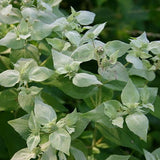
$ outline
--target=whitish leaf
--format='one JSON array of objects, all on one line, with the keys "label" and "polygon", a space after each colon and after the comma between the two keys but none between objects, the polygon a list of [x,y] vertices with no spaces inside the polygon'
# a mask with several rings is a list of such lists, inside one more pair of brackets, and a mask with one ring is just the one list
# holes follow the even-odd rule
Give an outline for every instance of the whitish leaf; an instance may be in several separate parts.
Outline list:
[{"label": "whitish leaf", "polygon": [[118,155],[113,155],[109,156],[106,160],[129,160],[130,156]]},{"label": "whitish leaf", "polygon": [[67,160],[67,159],[64,153],[59,151],[58,154],[59,160]]},{"label": "whitish leaf", "polygon": [[68,155],[69,155],[70,144],[71,142],[71,138],[68,132],[62,128],[60,128],[57,130],[51,134],[50,133],[49,140],[53,148],[55,148],[55,149],[63,152]]},{"label": "whitish leaf", "polygon": [[123,128],[123,125],[124,121],[123,117],[118,117],[112,120],[112,124],[121,128]]},{"label": "whitish leaf", "polygon": [[146,159],[147,160],[158,160],[153,156],[155,155],[153,155],[149,152],[146,150],[144,150],[144,155]]},{"label": "whitish leaf", "polygon": [[34,67],[29,73],[29,79],[32,81],[40,82],[45,80],[49,78],[53,73],[53,71],[45,67],[41,67],[37,66],[38,67]]},{"label": "whitish leaf", "polygon": [[4,38],[0,39],[0,46],[3,45],[1,46],[5,46],[9,48],[15,49],[19,49],[23,47],[25,43],[25,40],[21,39],[16,39],[18,38],[16,34],[13,32],[8,32]]},{"label": "whitish leaf", "polygon": [[149,81],[153,81],[155,78],[155,73],[153,71],[149,71],[144,69],[137,69],[133,67],[129,70],[129,75],[134,75],[145,78],[146,79]]},{"label": "whitish leaf", "polygon": [[122,91],[121,95],[121,99],[123,104],[133,104],[138,102],[140,97],[139,93],[137,89],[131,80],[129,80],[127,84]]},{"label": "whitish leaf", "polygon": [[159,56],[160,52],[160,41],[154,41],[150,43],[149,42],[148,49],[148,50],[157,55],[158,54]]},{"label": "whitish leaf", "polygon": [[65,68],[65,67],[73,62],[73,59],[70,57],[54,50],[52,50],[53,61],[54,63],[54,67],[57,71],[59,74],[64,74],[68,72]]},{"label": "whitish leaf", "polygon": [[105,53],[109,56],[117,51],[118,51],[118,57],[120,57],[124,55],[128,50],[130,47],[130,45],[126,43],[116,40],[108,42],[107,43],[105,46]]},{"label": "whitish leaf", "polygon": [[29,148],[25,148],[23,149],[22,149],[15,153],[11,159],[12,160],[29,160],[33,158],[36,158],[36,154],[28,149]]},{"label": "whitish leaf", "polygon": [[71,55],[74,60],[80,61],[85,62],[83,61],[88,61],[92,59],[95,59],[94,52],[95,54],[95,48],[94,50],[93,44],[85,44],[80,46],[71,54],[73,55]]},{"label": "whitish leaf", "polygon": [[75,160],[87,160],[83,152],[80,150],[74,147],[71,147],[71,154],[74,156]]},{"label": "whitish leaf", "polygon": [[129,78],[128,73],[125,67],[119,62],[116,63],[116,64],[104,67],[99,67],[98,69],[98,73],[105,79],[109,81],[111,81],[115,80],[127,82]]},{"label": "whitish leaf", "polygon": [[35,135],[31,134],[27,139],[27,145],[29,150],[31,151],[37,146],[40,141],[40,136],[39,135]]},{"label": "whitish leaf", "polygon": [[147,136],[148,128],[149,126],[147,117],[143,114],[139,113],[133,113],[135,114],[128,115],[126,118],[126,123],[128,127],[131,131],[137,135],[142,139],[145,141],[147,140]]},{"label": "whitish leaf", "polygon": [[27,138],[29,134],[28,119],[28,117],[26,116],[22,116],[24,117],[20,117],[20,118],[8,121],[8,122],[15,130],[17,132],[25,139],[27,139]]},{"label": "whitish leaf", "polygon": [[79,24],[80,23],[82,25],[88,25],[92,23],[93,23],[95,16],[95,14],[91,12],[87,11],[80,11],[77,13],[79,13],[77,17],[76,15],[76,18]]},{"label": "whitish leaf", "polygon": [[31,130],[38,133],[40,128],[40,125],[35,117],[35,115],[34,115],[32,110],[30,117],[29,118],[28,125]]},{"label": "whitish leaf", "polygon": [[160,159],[160,148],[158,148],[152,152],[152,156],[153,155],[158,159]]},{"label": "whitish leaf", "polygon": [[12,87],[17,83],[19,82],[20,77],[19,76],[19,72],[15,70],[7,70],[1,73],[0,74],[0,85],[4,86],[5,87]]},{"label": "whitish leaf", "polygon": [[40,124],[46,124],[50,122],[55,121],[57,118],[56,114],[52,107],[44,103],[40,100],[37,98],[36,97],[35,104],[35,109],[34,107],[35,116]]},{"label": "whitish leaf", "polygon": [[55,149],[50,146],[49,146],[47,150],[43,153],[41,160],[59,160],[57,158]]},{"label": "whitish leaf", "polygon": [[81,39],[81,35],[76,31],[67,31],[65,34],[65,35],[71,43],[77,46],[79,46],[80,41]]},{"label": "whitish leaf", "polygon": [[128,54],[126,57],[126,60],[131,63],[133,64],[134,68],[139,69],[144,69],[142,61],[137,57],[136,57],[132,55]]},{"label": "whitish leaf", "polygon": [[101,85],[102,83],[99,81],[98,80],[96,76],[85,73],[77,73],[73,79],[73,84],[79,87],[87,87],[91,85],[97,85],[97,84]]}]

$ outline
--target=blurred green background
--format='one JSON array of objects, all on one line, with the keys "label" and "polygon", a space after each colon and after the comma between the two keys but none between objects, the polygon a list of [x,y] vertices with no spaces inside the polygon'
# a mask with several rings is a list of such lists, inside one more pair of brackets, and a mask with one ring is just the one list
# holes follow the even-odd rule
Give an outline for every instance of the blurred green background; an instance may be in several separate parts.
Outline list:
[{"label": "blurred green background", "polygon": [[69,13],[70,11],[70,6],[71,6],[76,10],[88,10],[93,12],[97,14],[96,15],[95,24],[100,23],[102,23],[106,21],[107,23],[105,30],[102,32],[101,37],[104,41],[114,40],[117,39],[128,42],[128,38],[131,37],[137,36],[146,31],[148,36],[149,40],[155,40],[160,39],[160,0],[63,0],[60,7]]}]

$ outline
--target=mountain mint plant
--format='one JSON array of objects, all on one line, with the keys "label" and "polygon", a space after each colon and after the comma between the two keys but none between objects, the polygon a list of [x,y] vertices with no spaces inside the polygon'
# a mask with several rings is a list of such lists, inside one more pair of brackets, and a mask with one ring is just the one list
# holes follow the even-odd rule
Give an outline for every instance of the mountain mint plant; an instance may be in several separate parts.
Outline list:
[{"label": "mountain mint plant", "polygon": [[[11,160],[29,160],[33,159],[42,160],[100,160],[104,159],[109,160],[138,160],[139,157],[129,151],[134,151],[138,155],[145,156],[146,160],[160,160],[160,150],[159,148],[152,153],[148,152],[145,146],[147,139],[147,135],[149,128],[149,121],[148,117],[149,113],[154,114],[154,103],[157,98],[158,88],[149,85],[156,77],[156,73],[160,68],[160,41],[155,41],[149,42],[145,32],[137,38],[131,38],[129,43],[125,43],[118,40],[115,40],[104,43],[99,39],[99,35],[107,23],[92,25],[96,14],[91,12],[82,10],[77,12],[71,7],[71,15],[65,16],[60,10],[58,6],[62,0],[26,0],[22,1],[20,6],[13,5],[10,0],[1,0],[0,5],[0,29],[1,33],[0,46],[0,102],[0,111],[9,111],[14,115],[14,119],[7,121],[20,135],[26,142],[26,147],[22,148],[13,155]],[[129,152],[116,152],[111,155],[103,156],[111,144],[118,147],[122,146],[128,148]],[[89,64],[92,60],[97,67],[97,70],[93,72]]]}]

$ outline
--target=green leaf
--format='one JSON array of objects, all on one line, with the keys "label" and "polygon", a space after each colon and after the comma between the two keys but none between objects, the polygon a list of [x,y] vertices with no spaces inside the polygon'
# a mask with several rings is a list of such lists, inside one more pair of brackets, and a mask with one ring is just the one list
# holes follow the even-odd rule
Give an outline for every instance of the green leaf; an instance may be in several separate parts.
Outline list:
[{"label": "green leaf", "polygon": [[23,47],[25,43],[25,40],[21,39],[18,39],[17,35],[13,32],[8,32],[4,38],[0,39],[0,46],[3,45],[1,46],[5,46],[9,48],[15,49],[19,49]]},{"label": "green leaf", "polygon": [[122,91],[121,95],[121,99],[123,104],[133,104],[138,102],[140,97],[139,93],[137,89],[131,80],[129,80],[125,87]]},{"label": "green leaf", "polygon": [[105,160],[129,160],[130,156],[116,155],[112,155],[110,156]]},{"label": "green leaf", "polygon": [[22,149],[15,153],[13,157],[12,156],[11,160],[29,160],[33,158],[36,158],[36,154],[28,149],[29,148],[26,148]]},{"label": "green leaf", "polygon": [[12,48],[10,56],[11,61],[15,63],[21,58],[32,58],[36,61],[39,62],[39,53],[38,49],[33,45],[29,44],[27,45],[23,48],[22,49],[14,50]]},{"label": "green leaf", "polygon": [[78,22],[79,23],[82,25],[88,25],[92,23],[93,23],[95,16],[95,14],[91,12],[87,11],[79,11],[78,14],[78,16],[76,16],[76,19]]},{"label": "green leaf", "polygon": [[79,87],[87,87],[91,85],[101,85],[103,84],[99,81],[98,80],[96,76],[85,73],[77,73],[74,77],[72,81],[74,85],[78,86]]},{"label": "green leaf", "polygon": [[19,72],[15,70],[7,70],[1,73],[0,74],[0,85],[4,86],[5,87],[12,87],[17,83],[19,82],[20,77],[19,76]]},{"label": "green leaf", "polygon": [[41,160],[59,160],[57,158],[55,149],[50,146],[49,146],[47,150],[43,153]]},{"label": "green leaf", "polygon": [[146,150],[144,150],[144,155],[146,159],[147,160],[155,160],[157,159],[153,156],[155,155],[153,155],[149,152]]},{"label": "green leaf", "polygon": [[31,151],[39,144],[40,140],[40,136],[39,135],[35,135],[31,134],[27,139],[27,145],[29,150]]},{"label": "green leaf", "polygon": [[95,58],[94,54],[95,50],[92,44],[90,43],[86,44],[80,46],[73,52],[71,56],[74,60],[83,62],[88,61],[92,59],[96,59]]},{"label": "green leaf", "polygon": [[116,63],[116,64],[104,67],[102,66],[101,65],[98,69],[98,73],[105,79],[109,81],[117,80],[120,81],[127,82],[129,78],[126,68],[119,62]]},{"label": "green leaf", "polygon": [[152,156],[153,155],[158,159],[160,159],[160,148],[158,148],[152,152]]},{"label": "green leaf", "polygon": [[27,138],[29,134],[28,118],[27,116],[26,116],[25,116],[12,120],[8,121],[8,122],[15,130],[17,132],[25,139],[27,139]]},{"label": "green leaf", "polygon": [[29,73],[29,79],[32,81],[40,82],[45,80],[49,78],[53,73],[53,71],[45,67],[41,67],[37,66],[38,67],[34,67]]},{"label": "green leaf", "polygon": [[67,131],[61,128],[60,128],[54,132],[51,134],[50,133],[49,140],[53,148],[55,148],[55,149],[63,152],[68,155],[69,155],[70,144],[71,142],[71,138]]},{"label": "green leaf", "polygon": [[8,90],[4,90],[0,92],[0,111],[11,111],[15,110],[19,108],[19,105],[17,101],[17,97],[18,95],[16,89],[6,89]]},{"label": "green leaf", "polygon": [[76,31],[67,31],[66,33],[65,31],[65,35],[71,43],[77,46],[79,46],[81,38],[81,35]]},{"label": "green leaf", "polygon": [[160,119],[160,111],[159,107],[160,101],[160,96],[157,96],[155,101],[154,104],[154,112],[151,112],[151,114]]},{"label": "green leaf", "polygon": [[80,150],[74,147],[71,147],[71,154],[74,156],[75,160],[87,160],[83,152]]},{"label": "green leaf", "polygon": [[114,40],[114,41],[107,42],[105,46],[105,53],[109,56],[110,56],[114,53],[118,51],[118,57],[120,57],[124,55],[128,50],[130,47],[131,46],[127,44],[118,40]]},{"label": "green leaf", "polygon": [[37,120],[39,123],[44,125],[53,121],[56,121],[57,117],[55,112],[52,107],[44,103],[40,100],[37,98],[36,98],[35,102],[35,106],[34,110],[35,116]]},{"label": "green leaf", "polygon": [[128,115],[126,118],[126,123],[128,127],[131,131],[137,135],[142,139],[145,141],[147,141],[147,135],[149,124],[147,117],[144,114],[140,113],[133,113],[135,114]]}]

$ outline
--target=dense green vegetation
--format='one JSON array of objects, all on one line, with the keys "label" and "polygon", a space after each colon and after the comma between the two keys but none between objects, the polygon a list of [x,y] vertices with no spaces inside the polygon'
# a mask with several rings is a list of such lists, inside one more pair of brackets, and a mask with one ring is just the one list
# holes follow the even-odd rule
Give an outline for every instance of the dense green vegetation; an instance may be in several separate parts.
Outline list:
[{"label": "dense green vegetation", "polygon": [[1,0],[0,3],[0,160],[28,160],[32,159],[43,160],[141,160],[160,160],[160,142],[159,138],[160,130],[160,111],[159,107],[160,103],[159,91],[160,85],[160,48],[159,33],[160,23],[157,23],[159,16],[158,0],[153,2],[141,0],[137,1],[129,0],[115,0],[111,1],[103,0],[88,0],[84,1],[60,0],[26,0],[22,1],[10,0]]}]

